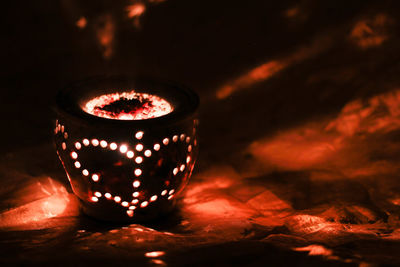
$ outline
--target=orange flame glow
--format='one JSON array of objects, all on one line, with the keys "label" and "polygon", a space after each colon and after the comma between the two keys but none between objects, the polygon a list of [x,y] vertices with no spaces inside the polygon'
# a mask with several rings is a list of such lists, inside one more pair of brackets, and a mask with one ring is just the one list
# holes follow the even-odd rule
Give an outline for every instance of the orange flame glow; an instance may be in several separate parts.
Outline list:
[{"label": "orange flame glow", "polygon": [[[90,114],[101,117],[106,118],[122,120],[140,120],[153,118],[162,116],[167,114],[173,111],[173,108],[170,103],[166,101],[166,100],[154,95],[144,93],[140,93],[133,91],[129,91],[131,92],[116,93],[98,96],[90,100],[82,107],[84,111]],[[104,107],[112,104],[122,99],[127,100],[137,100],[143,103],[140,108],[130,111],[124,111],[114,112],[106,110],[103,110]]]}]

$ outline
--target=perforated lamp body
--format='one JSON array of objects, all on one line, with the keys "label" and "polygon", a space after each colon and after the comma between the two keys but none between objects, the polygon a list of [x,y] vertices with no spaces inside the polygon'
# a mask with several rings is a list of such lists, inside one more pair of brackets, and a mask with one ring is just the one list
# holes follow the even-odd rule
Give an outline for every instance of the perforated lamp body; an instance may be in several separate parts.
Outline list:
[{"label": "perforated lamp body", "polygon": [[[197,95],[186,88],[167,83],[155,82],[148,79],[111,77],[85,81],[71,85],[58,93],[56,103],[57,118],[55,122],[54,137],[57,153],[61,161],[73,191],[80,200],[83,211],[89,215],[102,220],[113,221],[146,221],[164,215],[173,209],[176,201],[187,183],[192,173],[198,153],[197,132],[198,121],[196,116],[199,103]],[[113,119],[96,116],[83,111],[85,104],[95,97],[107,94],[124,93],[132,90],[140,94],[150,94],[166,100],[173,108],[168,114],[148,119]]]}]

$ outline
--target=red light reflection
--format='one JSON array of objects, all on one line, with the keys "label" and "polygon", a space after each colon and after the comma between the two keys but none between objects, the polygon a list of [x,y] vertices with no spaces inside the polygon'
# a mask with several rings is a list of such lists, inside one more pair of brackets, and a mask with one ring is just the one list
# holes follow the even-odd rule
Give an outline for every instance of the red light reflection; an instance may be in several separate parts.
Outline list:
[{"label": "red light reflection", "polygon": [[374,173],[384,173],[394,170],[390,162],[380,161],[368,162],[368,151],[374,148],[370,145],[366,147],[360,137],[367,138],[375,133],[385,134],[400,128],[400,90],[374,96],[367,100],[356,100],[346,104],[336,118],[308,124],[282,132],[271,138],[263,139],[253,142],[249,148],[250,152],[261,162],[270,168],[276,168],[288,170],[300,170],[316,168],[321,169],[341,169],[346,176],[370,175]]},{"label": "red light reflection", "polygon": [[331,37],[327,37],[323,36],[325,37],[316,38],[310,45],[298,48],[295,52],[279,59],[266,61],[266,62],[258,66],[257,66],[229,82],[217,90],[216,95],[217,99],[222,99],[226,98],[235,92],[240,90],[247,89],[252,86],[258,83],[266,80],[272,77],[279,72],[292,65],[300,62],[320,53],[330,46],[331,42]]},{"label": "red light reflection", "polygon": [[379,46],[388,39],[387,28],[390,23],[391,25],[391,19],[387,15],[383,14],[377,14],[375,17],[358,21],[354,26],[351,32],[350,37],[360,48],[365,49],[372,47]]},{"label": "red light reflection", "polygon": [[113,50],[114,45],[115,25],[113,17],[110,15],[105,15],[100,17],[99,18],[99,22],[97,23],[96,30],[96,36],[99,44],[102,50],[103,58],[107,59],[111,58],[114,51]]},{"label": "red light reflection", "polygon": [[33,223],[39,223],[58,216],[65,215],[77,215],[78,211],[76,198],[67,192],[64,186],[50,178],[47,179],[43,179],[39,182],[26,187],[15,193],[14,197],[15,207],[0,214],[0,228],[22,228],[39,229],[44,226],[40,224],[37,225]]},{"label": "red light reflection", "polygon": [[145,255],[147,257],[154,258],[159,257],[165,255],[165,252],[163,251],[153,251],[151,252],[146,252]]}]

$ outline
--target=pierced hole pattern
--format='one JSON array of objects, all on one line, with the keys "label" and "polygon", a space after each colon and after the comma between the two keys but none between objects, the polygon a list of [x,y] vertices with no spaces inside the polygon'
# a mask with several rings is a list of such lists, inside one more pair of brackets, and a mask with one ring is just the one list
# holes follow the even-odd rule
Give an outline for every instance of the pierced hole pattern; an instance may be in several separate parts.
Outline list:
[{"label": "pierced hole pattern", "polygon": [[[174,197],[175,189],[164,189],[157,195],[152,195],[148,201],[145,200],[141,202],[136,198],[140,196],[140,191],[135,191],[132,195],[133,199],[130,201],[124,200],[119,196],[113,196],[109,191],[103,194],[97,190],[89,199],[93,202],[98,202],[103,197],[108,200],[111,200],[123,206],[128,208],[126,212],[128,216],[132,217],[134,215],[134,211],[137,207],[146,208],[151,203],[157,201],[161,197],[165,197],[169,200]],[[129,159],[134,159],[135,153],[125,144],[118,145],[118,144],[114,142],[109,143],[105,140],[91,139],[84,138],[81,142],[75,142],[74,147],[79,151],[82,147],[82,143],[85,147],[91,145],[95,147],[99,146],[104,149],[117,150],[117,149]],[[190,146],[191,137],[183,133],[179,135],[173,135],[171,138],[165,137],[161,143],[166,146],[170,143],[170,139],[175,143],[179,141],[188,143],[187,150],[190,154],[192,150],[192,144]],[[148,158],[152,156],[152,152],[151,149],[145,149],[143,145],[139,143],[135,146],[135,150],[139,152],[144,151],[143,155]],[[69,136],[65,130],[65,126],[58,123],[57,120],[56,127],[54,130],[55,134],[62,133],[65,140]],[[87,169],[82,169],[82,175],[87,176],[91,176],[92,182],[97,182],[101,179],[98,174],[90,174]],[[181,164],[173,169],[173,175],[177,175],[179,171],[183,172],[186,166],[185,164]],[[134,136],[137,140],[141,140],[144,135],[144,131],[138,131]],[[144,160],[144,158],[138,155],[134,160],[137,164],[141,164]],[[141,184],[140,180],[134,180],[132,184],[134,188],[139,188]],[[70,155],[73,160],[75,160],[79,157],[77,151],[72,151]],[[138,168],[134,170],[134,174],[137,178],[142,174],[142,170]],[[153,147],[153,151],[159,151],[161,147],[160,143],[155,143]],[[75,161],[74,164],[75,168],[80,169],[82,164],[78,161]],[[188,156],[186,158],[186,164],[190,163],[192,157]],[[67,149],[65,141],[62,145],[63,150]],[[195,138],[193,145],[197,145],[197,141]]]}]

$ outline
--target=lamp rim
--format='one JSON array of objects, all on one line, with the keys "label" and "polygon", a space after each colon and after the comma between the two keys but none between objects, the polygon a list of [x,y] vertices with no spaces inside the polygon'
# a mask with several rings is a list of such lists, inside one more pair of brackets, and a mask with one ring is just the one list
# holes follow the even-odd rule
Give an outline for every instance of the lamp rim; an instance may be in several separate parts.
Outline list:
[{"label": "lamp rim", "polygon": [[[56,112],[63,114],[65,117],[78,123],[89,123],[96,126],[121,126],[119,127],[130,126],[146,127],[154,125],[166,125],[178,122],[194,115],[197,111],[200,101],[198,95],[192,90],[187,87],[168,80],[164,80],[141,76],[108,75],[90,77],[83,80],[74,82],[59,90],[56,96],[55,108]],[[110,93],[127,92],[132,91],[152,94],[163,98],[173,106],[173,110],[169,113],[158,117],[138,120],[123,120],[101,117],[88,113],[82,109],[82,105],[92,98]]]}]

